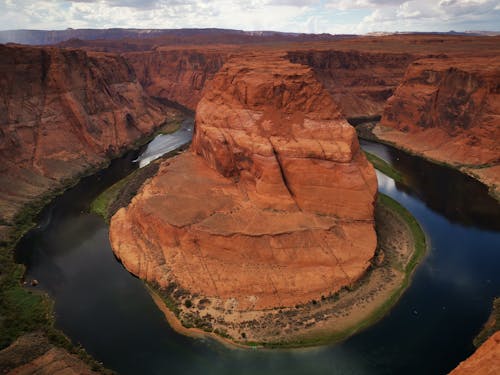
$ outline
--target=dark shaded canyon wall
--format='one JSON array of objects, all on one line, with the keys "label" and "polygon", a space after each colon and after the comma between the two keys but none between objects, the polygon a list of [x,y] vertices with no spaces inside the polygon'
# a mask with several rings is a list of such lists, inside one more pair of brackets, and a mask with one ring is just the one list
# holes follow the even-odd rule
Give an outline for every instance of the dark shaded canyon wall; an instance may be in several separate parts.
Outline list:
[{"label": "dark shaded canyon wall", "polygon": [[140,82],[148,94],[154,97],[178,103],[187,108],[194,111],[199,100],[206,82],[221,68],[228,56],[228,52],[209,49],[194,49],[188,48],[182,49],[158,48],[153,51],[124,54],[125,59],[132,65]]},{"label": "dark shaded canyon wall", "polygon": [[38,48],[0,45],[0,159],[0,225],[11,225],[24,205],[39,197],[50,193],[91,167],[98,166],[128,147],[138,139],[163,123],[169,115],[169,109],[149,98],[136,78],[133,68],[122,58],[118,56],[52,48]]},{"label": "dark shaded canyon wall", "polygon": [[372,117],[381,115],[386,101],[392,94],[402,79],[409,64],[416,58],[412,55],[403,53],[377,53],[353,51],[319,50],[311,50],[307,51],[292,51],[287,54],[290,61],[310,66],[314,71],[317,78],[340,106],[344,114],[348,118]]}]

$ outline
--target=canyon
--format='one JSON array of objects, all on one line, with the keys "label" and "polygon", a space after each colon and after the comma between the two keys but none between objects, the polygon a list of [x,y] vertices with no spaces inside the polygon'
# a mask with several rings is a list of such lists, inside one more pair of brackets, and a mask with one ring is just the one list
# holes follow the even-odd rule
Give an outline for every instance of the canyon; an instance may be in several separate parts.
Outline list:
[{"label": "canyon", "polygon": [[456,58],[432,59],[420,59],[410,66],[403,80],[387,103],[380,122],[373,131],[378,138],[435,161],[451,165],[477,178],[490,187],[492,194],[498,198],[500,193],[500,146],[498,142],[500,138],[500,62],[498,57],[478,57],[470,59]]},{"label": "canyon", "polygon": [[0,89],[3,97],[0,103],[0,155],[2,162],[0,169],[0,238],[7,242],[11,239],[12,227],[22,222],[24,208],[52,195],[89,170],[93,170],[129,148],[134,142],[175,117],[176,111],[152,99],[139,83],[131,66],[120,56],[54,48],[0,46]]},{"label": "canyon", "polygon": [[341,115],[338,107],[314,76],[310,68],[289,62],[279,54],[255,54],[231,58],[209,83],[196,110],[196,126],[191,151],[164,162],[156,176],[146,183],[130,205],[114,214],[110,224],[110,240],[115,253],[129,271],[169,292],[176,303],[189,309],[192,304],[212,307],[219,320],[233,313],[259,311],[289,307],[336,293],[343,287],[353,285],[366,271],[374,254],[376,245],[373,211],[377,184],[374,170],[360,150],[355,131]]},{"label": "canyon", "polygon": [[[209,319],[210,329],[263,318],[262,311],[307,305],[347,289],[366,274],[376,255],[377,240],[374,227],[374,207],[377,185],[375,173],[360,149],[355,131],[347,122],[370,125],[371,135],[383,142],[460,170],[489,185],[491,195],[499,199],[500,162],[499,37],[401,36],[345,38],[266,36],[209,33],[202,41],[195,35],[158,35],[120,40],[69,40],[56,47],[0,45],[0,157],[0,242],[11,245],[20,235],[19,227],[50,199],[79,178],[98,169],[162,126],[182,119],[181,111],[196,111],[196,131],[190,151],[161,163],[158,173],[144,185],[128,207],[121,209],[111,221],[110,236],[115,252],[129,271],[164,291],[166,297],[180,302],[182,323],[197,326],[196,309]],[[221,335],[241,334],[237,328]],[[222,325],[215,320],[226,317]]]}]

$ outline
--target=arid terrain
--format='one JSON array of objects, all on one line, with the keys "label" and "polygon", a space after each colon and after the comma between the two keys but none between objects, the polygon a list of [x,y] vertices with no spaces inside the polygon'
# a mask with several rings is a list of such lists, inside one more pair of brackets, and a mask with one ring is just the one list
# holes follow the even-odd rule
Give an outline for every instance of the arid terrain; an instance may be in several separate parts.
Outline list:
[{"label": "arid terrain", "polygon": [[[301,324],[311,331],[325,328],[329,319],[316,319],[318,301],[331,298],[322,313],[328,315],[339,294],[363,281],[378,258],[375,213],[377,182],[374,169],[360,149],[354,125],[368,128],[367,135],[438,163],[449,165],[483,182],[498,201],[500,178],[500,36],[401,35],[353,37],[292,36],[268,34],[261,36],[213,31],[203,38],[191,35],[157,35],[145,38],[128,35],[126,39],[68,40],[54,46],[0,45],[0,241],[5,265],[0,270],[3,289],[20,282],[20,275],[12,259],[11,249],[44,204],[85,175],[102,168],[112,159],[143,142],[162,125],[180,121],[185,112],[195,113],[195,134],[189,151],[162,162],[155,176],[147,180],[131,203],[111,218],[110,239],[116,255],[130,272],[149,282],[182,311],[177,316],[184,326],[195,326],[237,341],[276,341],[284,338],[270,329],[276,322],[265,314],[285,314],[301,305]],[[19,373],[31,373],[49,363],[77,360],[50,347]],[[492,366],[498,346],[496,334],[470,359],[474,366]],[[260,322],[253,336],[247,328],[250,321]],[[371,274],[384,280],[385,267]],[[57,36],[47,36],[47,43],[60,41]],[[403,272],[392,279],[404,280]],[[281,327],[293,331],[294,325]]]}]

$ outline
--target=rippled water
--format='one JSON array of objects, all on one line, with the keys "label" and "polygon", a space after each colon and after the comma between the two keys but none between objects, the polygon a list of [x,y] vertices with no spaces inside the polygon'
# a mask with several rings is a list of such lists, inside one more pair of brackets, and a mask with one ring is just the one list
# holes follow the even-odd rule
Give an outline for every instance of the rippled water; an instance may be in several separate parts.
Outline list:
[{"label": "rippled water", "polygon": [[87,212],[88,205],[99,192],[133,168],[131,161],[135,154],[117,161],[107,170],[86,179],[53,202],[41,216],[41,226],[27,235],[18,247],[18,259],[28,265],[27,278],[38,278],[40,284],[55,300],[56,324],[74,341],[83,345],[89,353],[109,367],[123,374],[369,374],[445,374],[474,351],[471,342],[488,316],[493,297],[500,294],[500,209],[498,204],[488,196],[485,188],[474,180],[448,169],[436,166],[382,145],[363,142],[363,147],[382,157],[401,171],[409,185],[399,184],[378,172],[380,190],[398,200],[418,218],[431,241],[431,250],[415,273],[412,284],[392,311],[377,324],[341,343],[314,349],[281,351],[230,350],[210,340],[191,339],[173,332],[139,280],[128,273],[114,257],[109,244],[107,227],[100,218]]}]

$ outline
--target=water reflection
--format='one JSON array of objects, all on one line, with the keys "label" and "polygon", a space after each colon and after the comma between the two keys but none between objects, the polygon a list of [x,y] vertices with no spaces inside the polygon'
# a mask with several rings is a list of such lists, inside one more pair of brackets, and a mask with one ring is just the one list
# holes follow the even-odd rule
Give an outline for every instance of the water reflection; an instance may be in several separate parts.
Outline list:
[{"label": "water reflection", "polygon": [[[472,339],[488,316],[493,296],[500,295],[500,234],[482,223],[487,219],[499,222],[498,210],[449,210],[448,207],[463,207],[461,194],[428,192],[442,187],[427,179],[426,184],[419,182],[417,176],[425,172],[425,176],[441,175],[441,169],[432,165],[421,164],[403,159],[391,149],[377,144],[374,148],[391,160],[398,156],[409,187],[399,184],[378,172],[379,189],[405,205],[422,224],[432,243],[432,249],[414,275],[412,283],[399,302],[383,320],[366,330],[339,344],[310,350],[270,351],[230,350],[210,340],[193,340],[173,332],[139,280],[128,273],[114,257],[109,244],[107,227],[101,219],[85,211],[93,197],[126,173],[136,155],[130,155],[123,161],[117,161],[107,170],[87,179],[57,199],[42,215],[43,226],[27,235],[19,244],[17,257],[28,265],[27,277],[39,278],[40,286],[55,298],[56,323],[75,343],[80,343],[96,358],[112,369],[122,374],[287,374],[445,374],[473,352]],[[475,196],[467,198],[471,204],[485,200],[485,192],[479,189]],[[449,180],[450,183],[478,184],[474,181]],[[475,191],[476,187],[459,187],[464,191]],[[444,205],[433,201],[445,198],[448,202]],[[436,168],[422,172],[417,168]],[[470,222],[472,226],[464,226],[463,222]]]},{"label": "water reflection", "polygon": [[438,212],[454,222],[469,226],[479,226],[486,229],[500,230],[500,206],[495,199],[488,195],[487,187],[472,178],[448,167],[440,166],[410,155],[388,146],[362,140],[360,143],[363,148],[387,161],[403,174],[405,183],[396,183],[396,188],[410,195],[416,196],[427,204],[433,211]]}]

